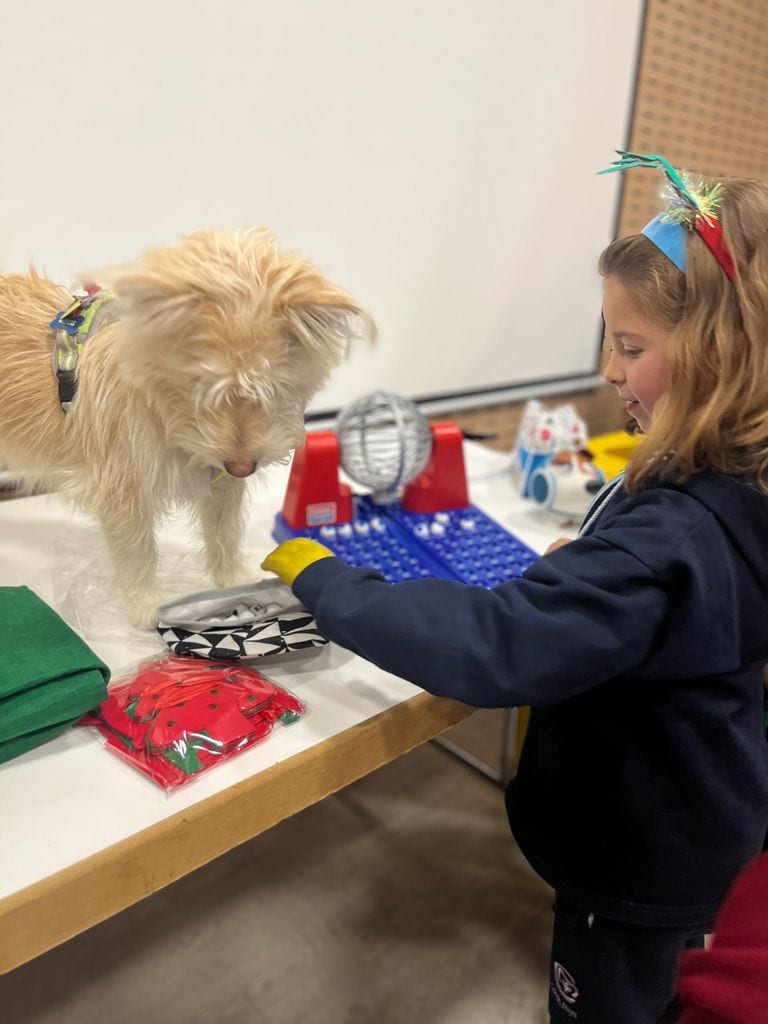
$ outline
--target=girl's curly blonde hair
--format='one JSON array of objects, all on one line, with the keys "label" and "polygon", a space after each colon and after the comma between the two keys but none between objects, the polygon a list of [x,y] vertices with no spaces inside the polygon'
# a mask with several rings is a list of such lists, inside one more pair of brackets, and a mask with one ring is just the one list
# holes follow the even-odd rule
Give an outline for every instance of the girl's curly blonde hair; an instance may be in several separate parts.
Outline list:
[{"label": "girl's curly blonde hair", "polygon": [[737,267],[736,284],[730,281],[700,237],[692,231],[688,239],[686,272],[682,273],[644,234],[613,241],[600,256],[599,269],[603,277],[614,276],[623,284],[638,310],[650,319],[673,329],[669,339],[671,387],[656,404],[647,436],[635,451],[626,475],[626,488],[635,493],[651,475],[680,483],[705,467],[730,475],[754,475],[761,490],[768,494],[768,188],[757,181],[736,180],[726,183],[719,213],[726,243]]}]

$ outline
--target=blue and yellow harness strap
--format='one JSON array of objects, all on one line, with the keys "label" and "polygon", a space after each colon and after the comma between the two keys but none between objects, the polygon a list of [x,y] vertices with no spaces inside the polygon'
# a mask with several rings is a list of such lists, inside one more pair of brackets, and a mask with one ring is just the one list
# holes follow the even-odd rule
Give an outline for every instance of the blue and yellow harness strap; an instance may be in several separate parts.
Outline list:
[{"label": "blue and yellow harness strap", "polygon": [[76,394],[77,386],[76,368],[84,345],[92,331],[97,317],[105,305],[114,298],[113,293],[88,284],[83,294],[73,295],[73,302],[64,310],[58,313],[49,325],[55,333],[52,360],[53,371],[57,379],[59,401],[63,410],[67,411]]}]

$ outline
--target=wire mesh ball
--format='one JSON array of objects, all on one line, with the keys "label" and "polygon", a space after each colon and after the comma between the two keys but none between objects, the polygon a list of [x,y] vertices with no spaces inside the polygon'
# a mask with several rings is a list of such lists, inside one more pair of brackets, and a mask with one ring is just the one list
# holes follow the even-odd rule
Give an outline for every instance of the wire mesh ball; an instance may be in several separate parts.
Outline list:
[{"label": "wire mesh ball", "polygon": [[428,463],[432,450],[432,437],[429,424],[414,404],[398,395],[385,391],[377,391],[356,401],[338,416],[335,427],[340,449],[341,464],[347,474],[358,483],[371,489],[375,503],[384,504],[397,500],[404,486],[418,476]]}]

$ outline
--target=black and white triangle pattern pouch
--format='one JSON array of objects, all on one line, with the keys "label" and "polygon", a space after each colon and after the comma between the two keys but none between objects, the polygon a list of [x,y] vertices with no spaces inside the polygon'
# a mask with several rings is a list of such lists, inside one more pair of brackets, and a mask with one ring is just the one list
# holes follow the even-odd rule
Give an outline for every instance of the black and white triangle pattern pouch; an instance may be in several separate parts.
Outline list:
[{"label": "black and white triangle pattern pouch", "polygon": [[157,609],[159,635],[174,653],[210,659],[236,660],[279,655],[326,644],[327,640],[319,633],[313,617],[296,599],[291,590],[279,581],[263,580],[253,584],[191,594],[163,605]]}]

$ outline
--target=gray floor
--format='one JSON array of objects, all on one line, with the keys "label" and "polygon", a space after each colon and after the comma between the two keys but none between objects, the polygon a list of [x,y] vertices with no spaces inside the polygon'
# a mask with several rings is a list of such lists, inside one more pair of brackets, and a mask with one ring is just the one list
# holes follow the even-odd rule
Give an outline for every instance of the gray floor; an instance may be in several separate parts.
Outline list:
[{"label": "gray floor", "polygon": [[[527,867],[507,830],[501,790],[430,743],[311,808],[107,922],[0,979],[0,1019],[7,1024],[139,1024],[146,1020],[175,1024],[542,1024],[544,1012],[552,893]],[[458,730],[476,750],[485,743],[490,759],[498,750],[492,721],[478,717]]]}]

